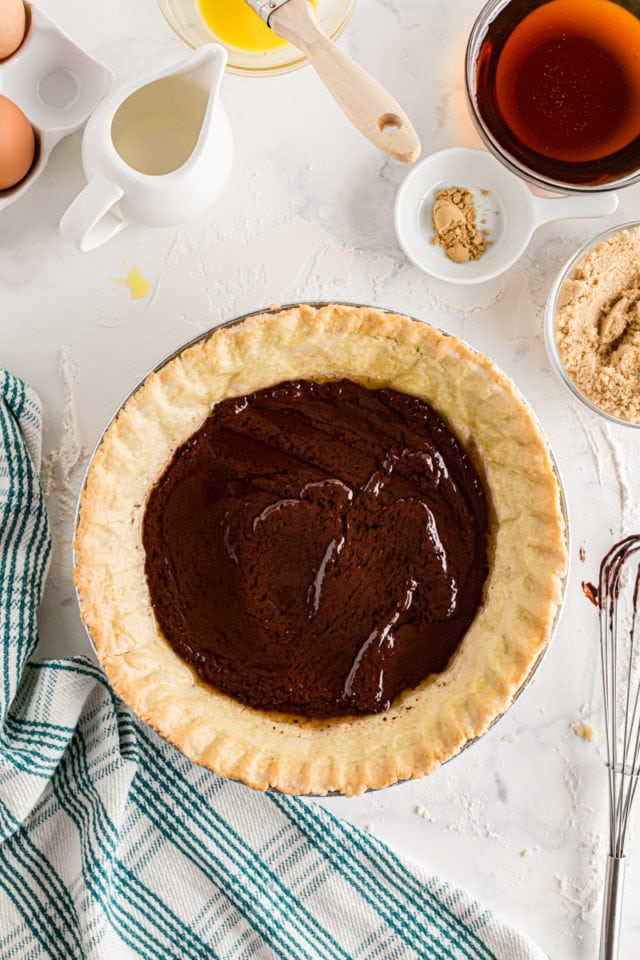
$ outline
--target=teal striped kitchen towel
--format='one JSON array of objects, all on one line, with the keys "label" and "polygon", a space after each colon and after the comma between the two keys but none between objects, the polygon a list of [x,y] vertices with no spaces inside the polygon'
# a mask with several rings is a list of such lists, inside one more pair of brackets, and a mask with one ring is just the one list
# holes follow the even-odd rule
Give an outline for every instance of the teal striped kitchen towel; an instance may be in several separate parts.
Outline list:
[{"label": "teal striped kitchen towel", "polygon": [[477,960],[544,960],[541,951],[524,936],[457,889],[402,860],[376,838],[335,817],[315,803],[275,794],[260,794],[193,765],[137,718],[115,697],[101,671],[88,658],[30,661],[36,644],[36,617],[52,545],[39,478],[41,415],[38,399],[26,384],[0,369],[0,938],[1,960],[77,960],[131,960],[283,958],[287,960],[408,960],[414,958],[467,958]]}]

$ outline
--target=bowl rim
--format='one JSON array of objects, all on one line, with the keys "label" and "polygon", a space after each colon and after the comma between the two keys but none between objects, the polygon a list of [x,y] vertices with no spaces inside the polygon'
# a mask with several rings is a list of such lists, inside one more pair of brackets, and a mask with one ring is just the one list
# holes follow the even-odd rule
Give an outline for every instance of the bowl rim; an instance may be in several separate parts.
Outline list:
[{"label": "bowl rim", "polygon": [[475,68],[479,47],[495,14],[510,4],[514,0],[487,0],[476,17],[468,37],[465,54],[465,76],[464,83],[468,111],[476,129],[487,149],[511,171],[539,188],[555,192],[582,194],[596,193],[621,189],[640,181],[640,165],[632,172],[606,182],[593,184],[577,184],[545,176],[520,161],[498,142],[484,120],[477,107],[476,96],[476,73]]},{"label": "bowl rim", "polygon": [[[532,202],[533,196],[522,177],[515,177],[492,152],[479,146],[467,146],[458,144],[438,150],[426,155],[415,163],[399,185],[394,203],[393,218],[395,233],[400,247],[409,261],[426,275],[440,281],[459,286],[469,286],[492,282],[512,268],[522,257],[530,244],[532,235],[537,226],[534,219]],[[464,273],[465,264],[455,264],[462,268],[459,273],[449,270],[443,257],[443,268],[431,265],[426,256],[422,260],[413,250],[407,236],[409,232],[408,226],[413,214],[421,212],[429,192],[424,193],[417,206],[411,202],[411,189],[417,184],[421,185],[438,183],[438,176],[425,178],[425,170],[434,165],[437,174],[439,166],[444,166],[444,160],[467,160],[470,167],[483,163],[493,166],[506,183],[502,193],[498,190],[494,191],[499,203],[508,186],[520,192],[521,203],[520,212],[527,204],[526,225],[526,235],[518,246],[514,247],[511,253],[505,253],[497,264],[471,275]],[[488,236],[490,243],[497,243],[506,246],[507,240],[506,235],[497,241]],[[428,248],[428,236],[425,240],[425,252]],[[510,204],[504,203],[505,209],[510,209]],[[523,222],[526,216],[522,213]]]},{"label": "bowl rim", "polygon": [[590,410],[612,423],[636,429],[640,428],[640,421],[631,421],[615,415],[599,407],[585,395],[570,377],[561,358],[555,335],[555,317],[557,310],[559,293],[563,285],[582,258],[607,239],[627,230],[640,229],[640,219],[615,225],[606,229],[582,244],[564,264],[556,276],[549,291],[545,304],[543,322],[544,341],[548,359],[555,374],[570,392]]},{"label": "bowl rim", "polygon": [[[258,62],[252,65],[234,61],[234,54],[243,52],[219,39],[203,22],[202,27],[210,33],[210,42],[216,42],[222,45],[228,53],[229,59],[225,69],[226,73],[239,76],[261,76],[265,77],[278,76],[300,69],[309,63],[309,58],[290,43],[277,50],[289,50],[291,56],[285,61],[276,63]],[[170,29],[179,40],[192,50],[197,48],[200,44],[195,43],[179,25],[174,18],[173,8],[176,0],[156,0],[156,5]],[[332,40],[336,40],[348,24],[356,8],[358,0],[338,0],[340,11],[336,18],[336,23],[326,35]],[[199,0],[193,0],[193,5],[197,9]],[[268,54],[262,54],[263,58],[268,59]]]}]

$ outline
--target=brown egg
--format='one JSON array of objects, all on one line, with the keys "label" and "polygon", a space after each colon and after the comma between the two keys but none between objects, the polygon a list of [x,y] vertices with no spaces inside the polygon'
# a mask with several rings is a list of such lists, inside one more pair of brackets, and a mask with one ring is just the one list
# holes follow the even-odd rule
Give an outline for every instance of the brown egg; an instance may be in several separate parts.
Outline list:
[{"label": "brown egg", "polygon": [[35,153],[35,137],[33,129],[26,116],[12,100],[0,95],[0,190],[8,189],[18,183],[25,176],[32,165]]},{"label": "brown egg", "polygon": [[22,0],[0,0],[0,61],[12,55],[20,45],[24,37],[26,28],[26,21],[25,8]]}]

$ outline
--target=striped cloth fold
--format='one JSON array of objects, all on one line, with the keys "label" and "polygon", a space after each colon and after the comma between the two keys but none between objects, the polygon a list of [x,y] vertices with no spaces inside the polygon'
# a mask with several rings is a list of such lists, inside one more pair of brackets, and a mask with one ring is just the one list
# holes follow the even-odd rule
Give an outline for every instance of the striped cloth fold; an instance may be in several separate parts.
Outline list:
[{"label": "striped cloth fold", "polygon": [[523,935],[453,887],[402,860],[376,838],[335,817],[315,803],[277,794],[261,794],[195,766],[133,715],[113,693],[100,669],[84,657],[31,662],[36,642],[36,617],[52,545],[40,483],[41,413],[38,399],[27,385],[0,368],[0,957],[4,960],[130,960],[284,958],[288,960],[389,960],[415,958],[493,960],[543,960],[544,954]]}]

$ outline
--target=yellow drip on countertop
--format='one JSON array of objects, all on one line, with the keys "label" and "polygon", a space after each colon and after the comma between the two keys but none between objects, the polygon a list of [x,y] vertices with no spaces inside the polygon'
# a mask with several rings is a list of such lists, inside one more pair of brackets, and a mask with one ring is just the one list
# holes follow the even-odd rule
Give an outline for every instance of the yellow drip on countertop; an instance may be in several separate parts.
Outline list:
[{"label": "yellow drip on countertop", "polygon": [[[126,286],[129,290],[132,299],[142,299],[150,292],[152,285],[150,281],[143,276],[138,265],[134,265],[125,277],[117,277],[111,278],[113,282],[115,291],[122,286]],[[121,267],[124,269],[124,262]]]},{"label": "yellow drip on countertop", "polygon": [[151,288],[151,282],[141,274],[140,268],[137,265],[132,268],[123,284],[128,287],[132,299],[140,299],[145,297],[149,292]]},{"label": "yellow drip on countertop", "polygon": [[[224,44],[245,51],[263,53],[286,46],[286,41],[276,35],[244,0],[198,0],[198,6],[201,16],[209,30]],[[313,6],[316,7],[316,0],[310,0]]]}]

